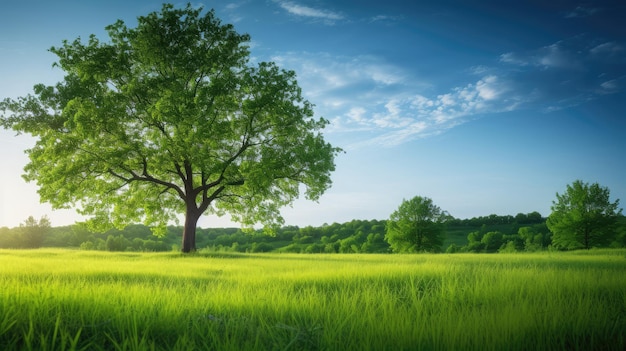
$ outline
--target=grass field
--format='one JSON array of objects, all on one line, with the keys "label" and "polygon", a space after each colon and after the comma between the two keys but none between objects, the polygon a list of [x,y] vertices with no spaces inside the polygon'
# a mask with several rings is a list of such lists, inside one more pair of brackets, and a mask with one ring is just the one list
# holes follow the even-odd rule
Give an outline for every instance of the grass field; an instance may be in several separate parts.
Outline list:
[{"label": "grass field", "polygon": [[593,250],[586,252],[519,254],[327,255],[267,254],[198,254],[186,256],[176,253],[113,253],[47,249],[26,251],[0,249],[0,350],[375,350],[626,350],[626,250]]}]

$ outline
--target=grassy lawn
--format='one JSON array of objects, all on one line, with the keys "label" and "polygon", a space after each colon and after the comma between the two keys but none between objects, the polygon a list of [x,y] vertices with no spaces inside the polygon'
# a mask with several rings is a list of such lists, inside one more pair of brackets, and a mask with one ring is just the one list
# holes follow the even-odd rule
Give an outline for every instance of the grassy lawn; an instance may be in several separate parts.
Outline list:
[{"label": "grassy lawn", "polygon": [[323,255],[287,254],[198,254],[186,256],[176,253],[116,253],[47,249],[43,250],[0,250],[0,350],[403,350],[626,350],[626,250],[593,250],[585,252],[518,254]]}]

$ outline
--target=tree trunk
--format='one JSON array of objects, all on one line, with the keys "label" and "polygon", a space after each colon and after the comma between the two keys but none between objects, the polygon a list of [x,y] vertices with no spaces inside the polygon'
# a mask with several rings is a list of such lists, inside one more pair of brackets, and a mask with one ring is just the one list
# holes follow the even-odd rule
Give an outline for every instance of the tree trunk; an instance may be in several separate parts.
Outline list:
[{"label": "tree trunk", "polygon": [[199,219],[201,212],[187,207],[184,226],[183,231],[181,252],[185,253],[189,253],[196,250],[196,232],[197,222]]}]

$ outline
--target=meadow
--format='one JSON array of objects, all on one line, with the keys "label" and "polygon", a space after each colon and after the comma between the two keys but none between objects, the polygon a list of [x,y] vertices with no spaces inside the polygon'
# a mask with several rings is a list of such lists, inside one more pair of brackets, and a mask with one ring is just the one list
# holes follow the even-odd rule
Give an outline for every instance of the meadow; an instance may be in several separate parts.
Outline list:
[{"label": "meadow", "polygon": [[505,254],[426,254],[404,255],[365,254],[252,254],[200,252],[192,255],[173,253],[118,253],[56,249],[0,250],[0,349],[7,350],[527,350],[626,350],[626,250],[602,250]]}]

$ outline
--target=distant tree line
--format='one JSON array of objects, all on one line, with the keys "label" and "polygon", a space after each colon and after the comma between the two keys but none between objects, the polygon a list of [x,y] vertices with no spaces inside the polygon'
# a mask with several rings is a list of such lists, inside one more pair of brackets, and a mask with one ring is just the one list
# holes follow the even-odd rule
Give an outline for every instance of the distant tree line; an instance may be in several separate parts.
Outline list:
[{"label": "distant tree line", "polygon": [[43,246],[51,229],[51,223],[48,218],[44,216],[38,222],[34,217],[30,216],[19,227],[11,229],[4,227],[0,228],[0,248],[38,248]]},{"label": "distant tree line", "polygon": [[[386,239],[387,220],[353,220],[349,222],[328,224],[317,227],[284,226],[270,236],[261,230],[250,232],[235,228],[197,228],[197,249],[227,252],[277,252],[300,253],[392,253],[392,248]],[[17,228],[0,228],[0,248],[18,248],[61,247],[87,250],[156,252],[161,251],[179,251],[183,227],[169,226],[164,237],[155,237],[148,226],[140,225],[131,225],[122,230],[112,230],[102,233],[93,233],[78,225],[59,227],[51,227],[47,217],[37,221],[31,217]],[[537,211],[526,214],[508,215],[493,215],[462,219],[451,218],[447,221],[443,243],[440,249],[430,251],[451,253],[464,252],[485,253],[545,250],[549,248],[565,249],[554,245],[553,235],[546,225],[547,218],[542,217]],[[619,216],[617,235],[603,247],[626,247],[626,217]]]},{"label": "distant tree line", "polygon": [[[408,200],[404,199],[397,210],[392,213],[387,224],[386,240],[390,245],[393,252],[437,252],[441,249],[448,225],[467,226],[482,224],[481,230],[469,232],[466,244],[451,243],[446,249],[447,253],[462,252],[500,252],[533,251],[549,247],[565,250],[612,246],[624,246],[624,217],[619,206],[619,199],[611,202],[609,189],[597,183],[590,184],[577,179],[565,189],[563,194],[556,193],[556,199],[551,207],[552,212],[545,222],[539,213],[519,214],[514,217],[493,215],[465,220],[456,220],[426,197],[416,196]],[[488,231],[487,226],[493,227]]]}]

